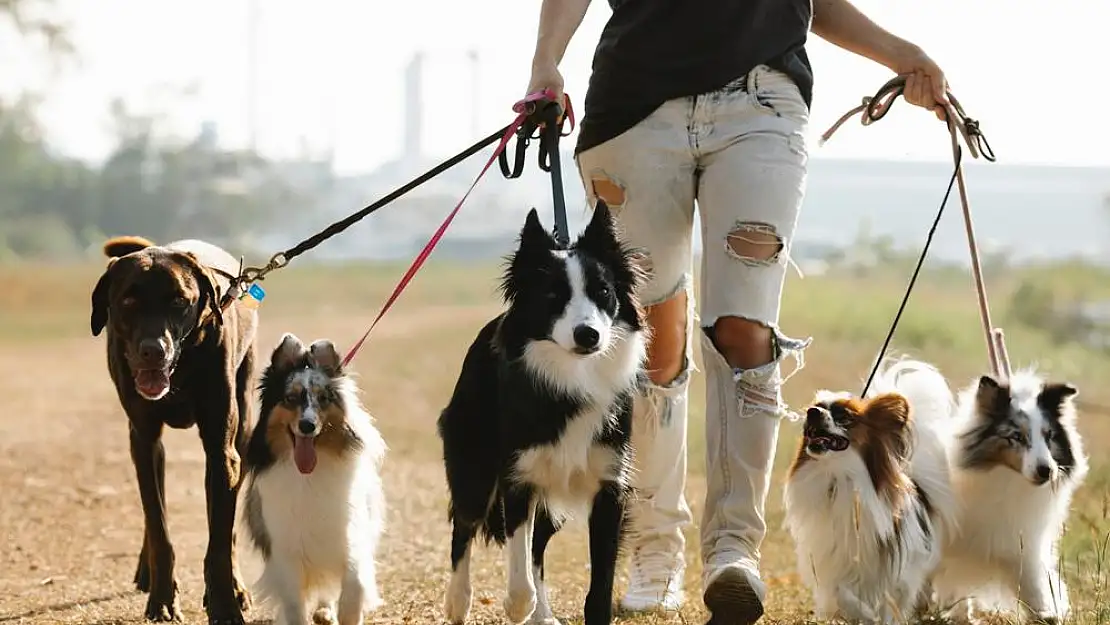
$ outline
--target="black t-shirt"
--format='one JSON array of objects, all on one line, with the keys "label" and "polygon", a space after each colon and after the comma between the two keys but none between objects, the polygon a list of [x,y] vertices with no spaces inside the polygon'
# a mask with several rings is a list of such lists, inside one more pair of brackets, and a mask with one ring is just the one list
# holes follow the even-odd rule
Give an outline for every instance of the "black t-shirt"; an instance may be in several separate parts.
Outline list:
[{"label": "black t-shirt", "polygon": [[813,73],[804,48],[812,15],[811,0],[608,0],[613,12],[602,33],[595,53],[576,150],[576,154],[616,137],[644,119],[667,100],[706,93],[721,88],[762,63],[785,73],[795,81],[808,107],[812,100]]}]

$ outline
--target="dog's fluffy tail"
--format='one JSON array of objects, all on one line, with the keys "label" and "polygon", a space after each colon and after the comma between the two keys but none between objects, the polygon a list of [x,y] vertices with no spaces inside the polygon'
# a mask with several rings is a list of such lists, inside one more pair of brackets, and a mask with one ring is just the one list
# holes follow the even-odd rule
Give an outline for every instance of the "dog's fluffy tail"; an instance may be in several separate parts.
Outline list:
[{"label": "dog's fluffy tail", "polygon": [[103,246],[103,252],[107,257],[112,258],[123,256],[146,248],[154,246],[153,242],[143,237],[127,235],[123,236],[114,237],[106,241]]},{"label": "dog's fluffy tail", "polygon": [[925,423],[936,426],[949,422],[955,408],[955,398],[946,380],[936,367],[923,361],[905,358],[894,360],[887,360],[883,362],[868,393],[869,397],[888,392],[896,392],[905,396],[913,407],[914,419],[917,423]]}]

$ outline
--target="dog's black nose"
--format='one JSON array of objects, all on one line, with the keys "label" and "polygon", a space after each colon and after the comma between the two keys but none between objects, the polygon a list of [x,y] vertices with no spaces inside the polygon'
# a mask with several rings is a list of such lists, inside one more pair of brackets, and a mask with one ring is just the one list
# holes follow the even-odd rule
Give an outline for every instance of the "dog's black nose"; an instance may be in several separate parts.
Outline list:
[{"label": "dog's black nose", "polygon": [[165,360],[166,353],[162,341],[158,339],[142,339],[139,344],[139,356],[142,362],[160,364]]},{"label": "dog's black nose", "polygon": [[587,349],[592,349],[597,347],[599,342],[600,336],[599,332],[595,329],[586,325],[580,325],[575,328],[573,332],[573,337],[577,346]]},{"label": "dog's black nose", "polygon": [[315,432],[316,427],[316,423],[313,419],[303,418],[298,421],[298,428],[301,434],[309,435]]},{"label": "dog's black nose", "polygon": [[1047,465],[1041,465],[1036,466],[1036,476],[1039,483],[1043,483],[1048,481],[1051,476],[1051,468]]}]

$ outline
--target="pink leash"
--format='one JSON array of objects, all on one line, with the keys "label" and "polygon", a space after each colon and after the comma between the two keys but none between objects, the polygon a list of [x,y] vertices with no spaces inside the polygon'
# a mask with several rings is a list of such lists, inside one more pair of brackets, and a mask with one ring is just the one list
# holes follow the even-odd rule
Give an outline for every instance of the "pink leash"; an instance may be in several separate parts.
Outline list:
[{"label": "pink leash", "polygon": [[[552,101],[556,98],[554,92],[550,89],[530,94],[513,105],[512,109],[517,115],[514,121],[510,124],[490,157],[466,192],[448,215],[416,257],[391,294],[367,330],[344,357],[341,366],[345,368],[361,348],[374,328],[396,301],[438,244],[466,200],[482,178],[504,150],[509,142],[533,111],[535,102]],[[574,120],[569,97],[564,94],[565,109],[573,130]]]}]

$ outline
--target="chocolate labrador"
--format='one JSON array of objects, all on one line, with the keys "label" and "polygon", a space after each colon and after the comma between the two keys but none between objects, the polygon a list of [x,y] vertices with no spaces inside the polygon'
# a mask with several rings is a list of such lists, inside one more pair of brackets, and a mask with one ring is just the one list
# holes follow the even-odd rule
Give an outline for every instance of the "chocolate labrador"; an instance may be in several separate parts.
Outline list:
[{"label": "chocolate labrador", "polygon": [[235,513],[251,408],[251,381],[258,313],[230,297],[223,307],[221,301],[238,269],[238,262],[224,250],[202,241],[186,240],[159,246],[139,237],[119,237],[106,241],[103,251],[110,261],[92,292],[91,332],[96,337],[107,326],[108,370],[130,423],[130,449],[144,513],[145,533],[134,581],[139,590],[150,593],[144,615],[151,621],[180,620],[174,553],[167,529],[164,480],[165,454],[162,439],[163,426],[182,429],[197,425],[206,458],[205,484],[209,539],[204,561],[204,603],[209,623],[242,624],[251,599],[240,577],[235,557]]}]

